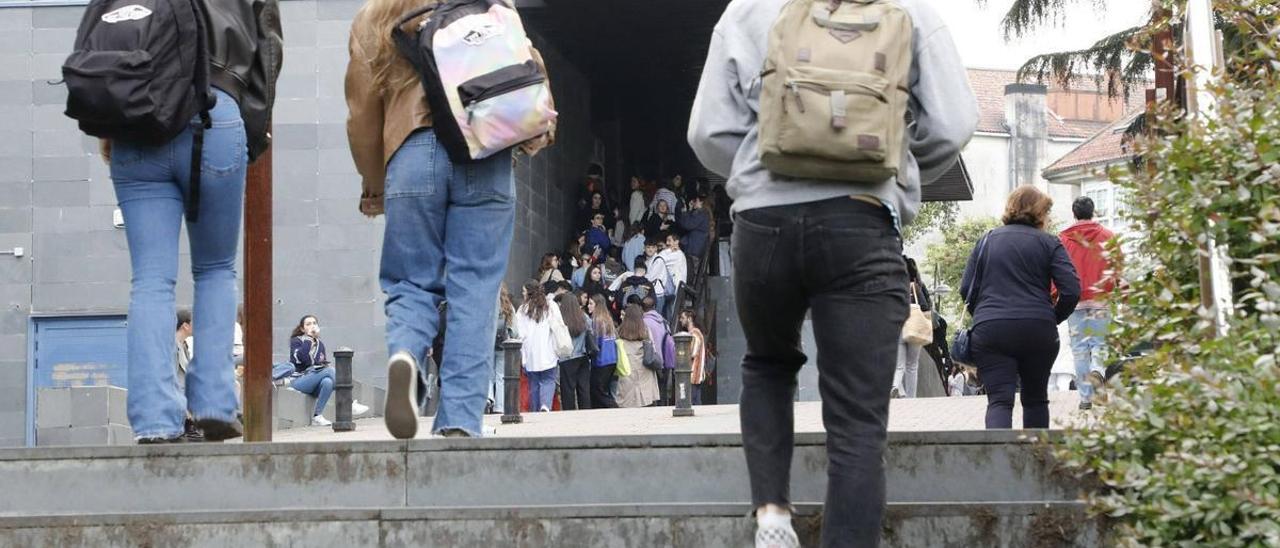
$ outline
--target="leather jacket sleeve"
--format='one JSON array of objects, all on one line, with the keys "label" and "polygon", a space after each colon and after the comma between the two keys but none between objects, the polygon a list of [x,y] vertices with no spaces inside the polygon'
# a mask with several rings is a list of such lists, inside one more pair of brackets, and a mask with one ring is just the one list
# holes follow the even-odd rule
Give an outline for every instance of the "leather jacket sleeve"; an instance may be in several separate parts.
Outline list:
[{"label": "leather jacket sleeve", "polygon": [[363,181],[362,201],[371,197],[374,190],[380,195],[386,171],[383,131],[385,111],[382,94],[375,89],[372,68],[368,61],[369,57],[356,33],[353,31],[349,40],[350,59],[345,78],[345,94],[348,107],[347,131],[349,144],[355,166]]},{"label": "leather jacket sleeve", "polygon": [[278,0],[207,0],[210,38],[211,80],[214,85],[236,98],[245,124],[250,162],[267,150],[270,143],[270,127],[272,108],[275,101],[276,86],[283,60],[283,37]]}]

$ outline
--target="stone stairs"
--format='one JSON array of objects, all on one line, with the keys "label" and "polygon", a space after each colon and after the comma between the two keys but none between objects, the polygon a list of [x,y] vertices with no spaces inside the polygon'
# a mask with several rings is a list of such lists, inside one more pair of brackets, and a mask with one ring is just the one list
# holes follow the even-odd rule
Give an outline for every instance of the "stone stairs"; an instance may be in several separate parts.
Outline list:
[{"label": "stone stairs", "polygon": [[[461,439],[330,443],[223,444],[4,450],[0,455],[0,533],[0,545],[117,546],[146,545],[223,546],[563,546],[743,546],[750,540],[749,495],[740,436],[733,434]],[[1010,432],[949,432],[941,433],[891,433],[887,458],[889,511],[884,538],[887,546],[1096,546],[1097,525],[1086,518],[1075,481],[1057,472],[1039,443]],[[800,506],[797,524],[808,539],[816,538],[826,484],[824,435],[799,434],[793,468],[792,497]]]}]

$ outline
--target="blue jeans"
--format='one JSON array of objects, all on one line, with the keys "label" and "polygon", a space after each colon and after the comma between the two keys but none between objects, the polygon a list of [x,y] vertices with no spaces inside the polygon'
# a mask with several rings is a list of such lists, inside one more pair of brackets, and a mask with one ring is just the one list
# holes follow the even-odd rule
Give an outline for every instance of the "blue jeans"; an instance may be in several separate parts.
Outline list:
[{"label": "blue jeans", "polygon": [[1092,370],[1105,375],[1106,366],[1103,360],[1106,342],[1106,334],[1110,325],[1110,314],[1107,308],[1081,308],[1074,311],[1068,320],[1069,331],[1076,375],[1076,385],[1082,402],[1090,402],[1094,391],[1093,387],[1084,381]]},{"label": "blue jeans", "polygon": [[322,415],[324,409],[334,390],[335,373],[333,367],[325,367],[320,369],[310,368],[301,376],[295,379],[290,383],[290,387],[299,392],[316,397],[317,401],[314,409],[313,416]]},{"label": "blue jeans", "polygon": [[505,357],[504,352],[495,352],[493,366],[491,371],[488,389],[488,399],[493,401],[495,413],[503,413],[505,408]]},{"label": "blue jeans", "polygon": [[236,261],[247,163],[246,133],[236,102],[220,89],[212,116],[213,126],[205,131],[198,222],[187,224],[195,291],[193,318],[195,353],[189,365],[184,396],[176,380],[174,327],[176,318],[175,287],[178,271],[179,238],[184,216],[184,196],[188,193],[193,129],[189,128],[165,145],[153,146],[117,141],[113,143],[110,170],[118,202],[124,217],[132,270],[132,287],[128,317],[128,414],[135,436],[142,438],[181,436],[187,410],[195,418],[234,422],[237,408],[232,350],[237,304]]},{"label": "blue jeans", "polygon": [[408,137],[387,166],[385,203],[386,221],[380,279],[386,302],[388,352],[408,351],[422,365],[440,327],[438,307],[447,298],[446,336],[441,371],[440,403],[432,431],[436,433],[455,428],[480,437],[493,357],[494,322],[499,286],[506,271],[514,223],[515,201],[511,157],[504,153],[474,164],[454,166],[432,130],[421,130]]},{"label": "blue jeans", "polygon": [[538,372],[525,371],[529,383],[531,412],[539,412],[544,408],[550,411],[553,407],[556,390],[556,382],[559,376],[559,366],[547,370]]}]

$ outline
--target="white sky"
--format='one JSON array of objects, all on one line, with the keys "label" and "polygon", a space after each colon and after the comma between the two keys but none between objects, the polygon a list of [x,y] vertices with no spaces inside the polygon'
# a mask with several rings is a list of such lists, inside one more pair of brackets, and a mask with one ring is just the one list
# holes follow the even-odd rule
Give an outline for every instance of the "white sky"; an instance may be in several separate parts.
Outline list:
[{"label": "white sky", "polygon": [[1014,0],[988,0],[985,7],[979,8],[976,0],[931,0],[933,7],[948,23],[966,66],[970,68],[989,68],[1016,69],[1034,55],[1058,51],[1082,49],[1091,45],[1099,39],[1143,23],[1151,3],[1139,0],[1106,0],[1104,10],[1095,9],[1093,0],[1068,0],[1069,12],[1066,22],[1048,23],[1021,40],[1005,42],[1000,22]]}]

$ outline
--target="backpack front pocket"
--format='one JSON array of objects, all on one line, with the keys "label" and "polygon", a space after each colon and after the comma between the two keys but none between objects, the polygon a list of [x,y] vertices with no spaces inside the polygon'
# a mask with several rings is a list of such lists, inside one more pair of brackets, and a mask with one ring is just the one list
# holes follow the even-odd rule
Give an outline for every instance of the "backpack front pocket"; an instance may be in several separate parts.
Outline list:
[{"label": "backpack front pocket", "polygon": [[782,114],[779,126],[778,143],[782,153],[849,162],[884,162],[888,149],[889,126],[893,121],[888,81],[874,74],[831,70],[808,66],[789,68],[782,96]]},{"label": "backpack front pocket", "polygon": [[555,113],[550,106],[550,89],[545,76],[531,60],[525,64],[508,66],[465,82],[458,87],[459,98],[464,107],[458,118],[459,125],[467,137],[474,158],[480,159],[516,145],[549,130],[550,122],[555,119]]}]

